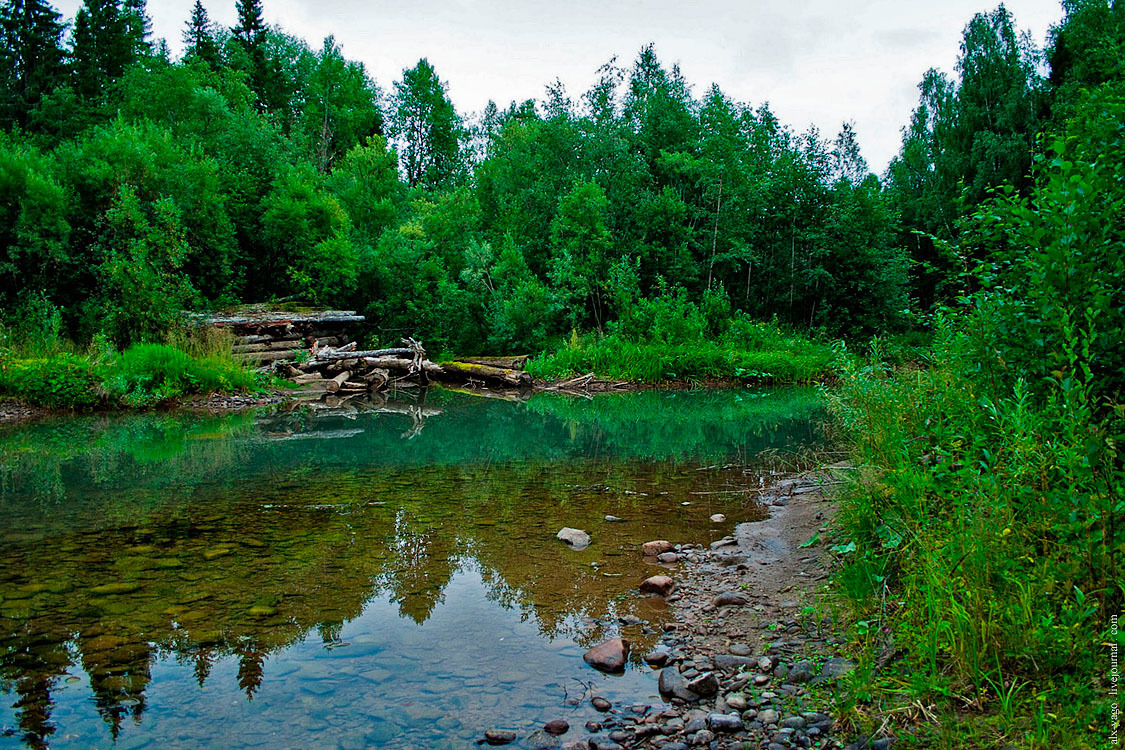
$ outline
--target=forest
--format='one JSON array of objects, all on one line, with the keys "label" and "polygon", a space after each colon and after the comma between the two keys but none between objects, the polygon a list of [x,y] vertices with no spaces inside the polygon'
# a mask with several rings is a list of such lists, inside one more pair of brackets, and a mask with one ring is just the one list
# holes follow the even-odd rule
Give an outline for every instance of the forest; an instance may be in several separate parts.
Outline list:
[{"label": "forest", "polygon": [[[541,98],[459,113],[439,72],[423,58],[395,81],[377,82],[330,37],[315,45],[264,21],[262,0],[237,0],[238,25],[219,28],[199,1],[184,23],[182,56],[152,36],[144,0],[89,0],[66,20],[44,0],[1,0],[0,31],[0,392],[33,397],[47,368],[63,370],[51,387],[91,376],[89,362],[111,362],[118,379],[129,376],[120,351],[176,342],[184,311],[210,311],[246,302],[288,302],[360,311],[372,346],[417,336],[434,353],[531,353],[545,376],[621,365],[614,377],[732,377],[823,381],[842,439],[864,470],[842,499],[839,591],[854,617],[856,646],[869,656],[849,706],[857,725],[912,700],[959,718],[922,731],[937,746],[1099,747],[1114,721],[1108,693],[1110,620],[1125,604],[1125,473],[1117,448],[1125,427],[1125,6],[1110,0],[1066,0],[1042,49],[1003,5],[967,19],[955,71],[927,71],[898,153],[882,175],[871,172],[848,122],[835,134],[796,132],[764,104],[735,101],[716,84],[698,88],[647,45],[629,62],[609,59],[585,93],[548,81]],[[254,378],[235,367],[214,382],[250,388]],[[68,391],[48,405],[87,404]],[[899,656],[889,674],[878,661],[885,652]]]}]

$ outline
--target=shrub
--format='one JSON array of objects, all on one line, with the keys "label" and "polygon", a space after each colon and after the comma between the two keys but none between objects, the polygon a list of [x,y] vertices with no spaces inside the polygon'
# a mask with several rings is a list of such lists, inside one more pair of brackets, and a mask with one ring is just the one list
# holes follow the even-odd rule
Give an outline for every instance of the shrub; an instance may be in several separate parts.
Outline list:
[{"label": "shrub", "polygon": [[31,404],[52,408],[76,408],[91,407],[99,401],[98,387],[99,381],[93,363],[87,358],[72,354],[61,353],[49,356],[18,359],[10,355],[0,354],[0,392],[26,401]]}]

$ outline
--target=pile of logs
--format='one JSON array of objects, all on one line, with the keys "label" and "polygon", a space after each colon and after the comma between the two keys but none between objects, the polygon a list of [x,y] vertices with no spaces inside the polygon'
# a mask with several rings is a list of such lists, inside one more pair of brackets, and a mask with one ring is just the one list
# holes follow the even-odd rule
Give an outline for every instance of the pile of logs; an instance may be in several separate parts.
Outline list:
[{"label": "pile of logs", "polygon": [[202,318],[199,322],[211,327],[230,331],[234,336],[233,356],[237,359],[251,363],[263,364],[294,359],[297,352],[321,346],[339,346],[348,342],[347,333],[350,325],[364,321],[364,317],[356,315],[354,311],[322,311],[300,314],[292,312],[248,309],[235,314]]},{"label": "pile of logs", "polygon": [[463,358],[456,361],[436,363],[429,360],[420,342],[412,338],[403,338],[401,347],[362,351],[347,335],[349,326],[365,320],[353,311],[308,311],[301,313],[251,306],[221,316],[196,316],[199,325],[230,331],[234,338],[232,352],[235,358],[258,365],[303,387],[302,392],[313,394],[336,394],[339,398],[364,393],[379,393],[398,385],[410,384],[427,385],[431,380],[477,387],[525,388],[531,386],[532,378],[524,369],[528,357],[503,357]]},{"label": "pile of logs", "polygon": [[[412,338],[404,338],[402,347],[373,350],[359,350],[354,342],[341,346],[312,347],[306,358],[290,361],[278,361],[273,368],[276,373],[306,387],[306,391],[321,391],[331,394],[347,394],[383,391],[394,385],[408,382],[426,385],[432,380],[509,387],[531,386],[531,376],[521,369],[527,358],[509,358],[503,361],[477,360],[436,363],[429,360],[421,343]],[[520,369],[498,365],[519,365]]]}]

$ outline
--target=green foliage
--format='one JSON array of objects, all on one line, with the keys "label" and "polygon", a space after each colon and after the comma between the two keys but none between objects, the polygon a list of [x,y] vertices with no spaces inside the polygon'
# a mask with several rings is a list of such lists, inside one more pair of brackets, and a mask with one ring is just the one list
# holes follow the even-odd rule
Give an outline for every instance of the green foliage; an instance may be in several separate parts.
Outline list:
[{"label": "green foliage", "polygon": [[431,64],[423,57],[415,67],[404,71],[402,80],[395,83],[394,104],[391,120],[392,130],[399,143],[403,169],[410,188],[421,187],[432,190],[450,186],[462,178],[465,166],[461,144],[463,133],[462,121],[448,97],[445,83],[440,80]]},{"label": "green foliage", "polygon": [[128,348],[110,364],[105,373],[104,388],[109,395],[132,407],[152,406],[188,394],[252,389],[257,385],[255,375],[236,364],[228,358],[218,357],[194,358],[182,350],[162,344],[143,344]]},{"label": "green foliage", "polygon": [[177,322],[195,292],[182,269],[188,249],[178,210],[168,198],[161,198],[147,205],[141,202],[131,187],[123,186],[110,209],[106,212],[102,234],[95,248],[97,295],[89,309],[90,321],[86,326],[92,330],[99,330],[121,345],[159,338]]},{"label": "green foliage", "polygon": [[830,346],[782,330],[775,324],[756,323],[744,317],[723,321],[722,332],[716,339],[710,334],[715,325],[680,291],[637,303],[638,311],[629,316],[630,325],[607,335],[573,336],[553,352],[548,352],[530,361],[527,369],[537,377],[554,379],[590,373],[603,377],[655,382],[670,379],[698,381],[709,379],[738,380],[778,383],[810,382],[830,375],[833,356]]},{"label": "green foliage", "polygon": [[0,350],[0,394],[20,399],[32,404],[52,408],[80,408],[93,406],[99,399],[97,388],[99,380],[89,359],[78,355],[59,353],[48,356],[28,358],[16,358]]},{"label": "green foliage", "polygon": [[273,282],[283,293],[301,295],[316,303],[324,303],[335,297],[347,296],[354,287],[357,276],[358,257],[351,240],[348,216],[336,199],[323,190],[315,179],[308,175],[293,171],[278,181],[263,201],[262,236],[271,253],[263,260],[261,272],[286,278],[288,283]]}]

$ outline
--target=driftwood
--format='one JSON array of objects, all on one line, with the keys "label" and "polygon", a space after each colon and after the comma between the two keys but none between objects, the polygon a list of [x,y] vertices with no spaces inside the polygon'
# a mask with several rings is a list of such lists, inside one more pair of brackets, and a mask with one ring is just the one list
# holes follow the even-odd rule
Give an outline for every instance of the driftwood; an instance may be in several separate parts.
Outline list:
[{"label": "driftwood", "polygon": [[517,386],[530,385],[532,376],[521,370],[504,369],[492,366],[465,362],[454,361],[439,364],[440,370],[443,375],[450,378],[472,379],[509,386]]},{"label": "driftwood", "polygon": [[332,378],[325,381],[325,389],[330,393],[334,393],[340,390],[351,377],[352,373],[349,371],[344,371]]},{"label": "driftwood", "polygon": [[509,370],[524,370],[529,359],[529,355],[522,355],[513,357],[460,357],[455,361],[470,364],[484,365]]}]

